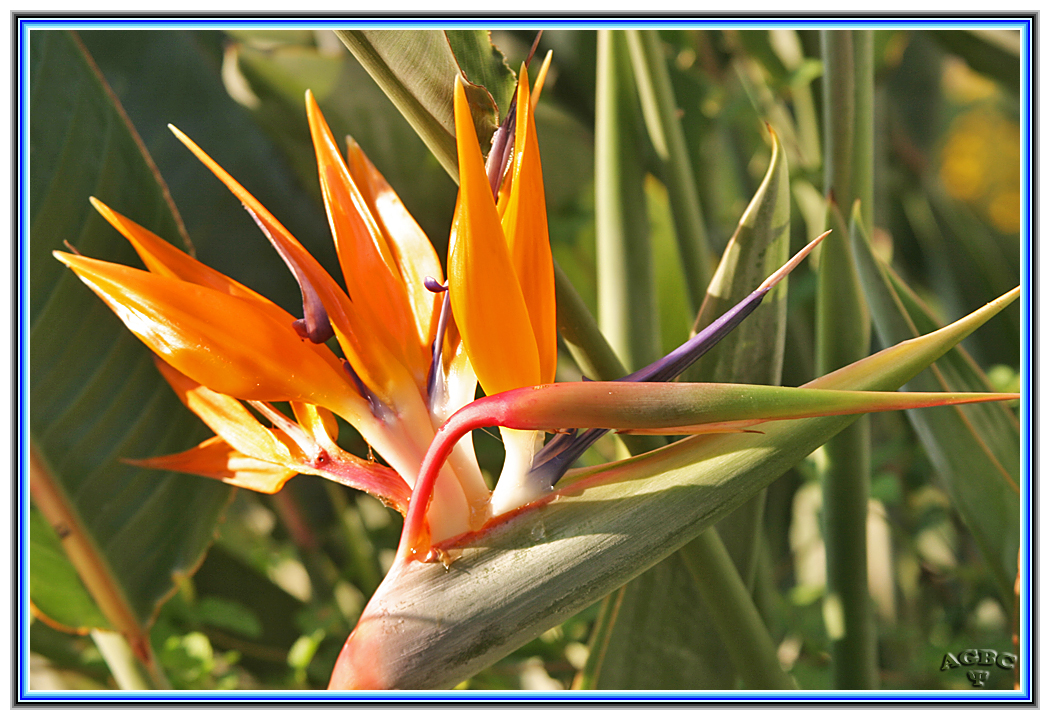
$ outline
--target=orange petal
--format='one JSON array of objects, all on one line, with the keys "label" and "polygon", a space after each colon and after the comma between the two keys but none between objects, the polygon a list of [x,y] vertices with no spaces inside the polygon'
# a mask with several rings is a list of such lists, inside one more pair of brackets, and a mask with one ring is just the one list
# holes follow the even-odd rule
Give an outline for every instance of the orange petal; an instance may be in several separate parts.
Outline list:
[{"label": "orange petal", "polygon": [[298,400],[324,406],[350,419],[369,413],[368,406],[352,386],[333,355],[326,359],[313,345],[299,338],[291,326],[277,321],[253,302],[191,283],[95,259],[55,251],[55,256],[69,267],[106,302],[137,337],[181,373],[222,394],[251,400]]},{"label": "orange petal", "polygon": [[519,75],[514,152],[510,176],[511,188],[502,224],[510,251],[512,262],[527,307],[540,362],[540,383],[553,383],[557,359],[557,332],[553,264],[549,242],[542,171],[536,130],[530,101],[527,70],[523,64]]},{"label": "orange petal", "polygon": [[306,91],[307,115],[316,155],[323,198],[341,267],[360,323],[374,342],[382,342],[401,364],[415,373],[419,384],[424,382],[430,355],[425,353],[426,341],[420,342],[405,286],[393,254],[365,199],[352,179],[333,137],[311,93]]},{"label": "orange petal", "polygon": [[527,308],[512,265],[485,170],[473,123],[461,81],[457,79],[455,91],[455,114],[460,180],[460,189],[450,241],[449,268],[450,296],[454,317],[475,372],[486,393],[491,394],[540,382],[540,363]]},{"label": "orange petal", "polygon": [[235,450],[220,437],[213,437],[194,448],[181,453],[139,460],[124,460],[130,464],[150,468],[167,470],[217,479],[229,484],[255,491],[270,494],[278,492],[288,480],[298,474],[295,470],[247,456]]},{"label": "orange petal", "polygon": [[309,289],[317,293],[327,312],[339,343],[354,369],[367,387],[385,401],[389,402],[399,386],[403,387],[415,381],[400,364],[392,361],[386,348],[365,333],[358,322],[354,322],[354,310],[348,297],[323,268],[269,211],[190,139],[174,127],[169,125],[172,131],[227,187],[245,206],[278,251],[290,266],[305,292]]},{"label": "orange petal", "polygon": [[[130,242],[151,273],[183,280],[258,303],[260,309],[266,312],[279,322],[290,324],[296,322],[296,318],[264,296],[204,264],[92,197],[90,201],[103,217]],[[318,347],[316,352],[326,357],[332,355],[326,347]]]},{"label": "orange petal", "polygon": [[[267,298],[202,263],[131,220],[113,210],[92,196],[89,201],[101,215],[130,242],[148,269],[155,274],[176,278],[207,287],[232,295],[273,305]],[[281,310],[291,321],[295,319]]]},{"label": "orange petal", "polygon": [[432,341],[440,307],[440,299],[424,287],[424,279],[429,276],[442,283],[443,270],[432,244],[391,187],[352,138],[348,138],[348,169],[384,236],[400,272],[416,322],[420,344],[427,345]]}]

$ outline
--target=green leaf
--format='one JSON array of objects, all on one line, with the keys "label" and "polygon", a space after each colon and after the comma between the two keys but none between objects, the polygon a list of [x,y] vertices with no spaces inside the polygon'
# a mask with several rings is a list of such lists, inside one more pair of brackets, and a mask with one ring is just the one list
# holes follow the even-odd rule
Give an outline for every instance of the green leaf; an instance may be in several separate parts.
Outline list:
[{"label": "green leaf", "polygon": [[[772,135],[772,154],[766,175],[739,222],[737,229],[727,246],[710,284],[694,326],[694,332],[705,327],[750,293],[788,260],[790,234],[790,189],[787,159],[775,131]],[[687,380],[779,384],[784,353],[788,287],[786,279],[772,289],[763,302],[749,317],[747,324],[732,333],[704,356],[686,376]]]},{"label": "green leaf", "polygon": [[[331,268],[338,267],[320,197],[315,164],[310,182],[301,182],[246,108],[234,101],[224,86],[219,74],[226,39],[221,32],[109,30],[82,33],[84,43],[115,92],[169,187],[196,250],[197,259],[260,292],[295,314],[300,314],[301,297],[284,264],[240,204],[167,129],[170,122],[195,140],[287,226],[317,258]],[[102,194],[99,199],[169,241],[178,239],[132,207],[121,207],[117,198]],[[305,114],[300,94],[298,122],[306,132]],[[312,163],[312,151],[308,145],[304,160]]]},{"label": "green leaf", "polygon": [[595,154],[596,233],[598,272],[598,313],[601,330],[628,370],[636,370],[659,357],[659,327],[657,323],[652,264],[642,166],[643,139],[642,120],[625,37],[622,31],[600,30],[599,34]]},{"label": "green leaf", "polygon": [[[428,688],[452,686],[605,595],[676,550],[836,434],[854,419],[848,416],[768,423],[762,433],[691,438],[639,457],[577,473],[554,501],[522,512],[464,544],[448,571],[439,563],[397,562],[365,611],[332,676],[338,681],[372,687]],[[894,347],[810,383],[808,388],[890,390],[903,384],[1018,296],[1016,290],[940,331]],[[358,676],[339,674],[356,667]]]},{"label": "green leaf", "polygon": [[32,508],[30,514],[30,539],[29,558],[31,571],[30,580],[30,594],[36,611],[45,616],[51,625],[59,625],[68,630],[86,631],[91,628],[108,628],[109,624],[80,579],[76,570],[63,551],[58,534],[36,508]]},{"label": "green leaf", "polygon": [[[908,418],[934,464],[954,507],[973,534],[1005,601],[1011,600],[1016,575],[1020,534],[1020,436],[1016,415],[999,403],[987,406],[943,410],[926,413],[908,412]],[[899,342],[930,330],[939,324],[930,311],[896,273],[875,255],[866,236],[857,233],[854,241],[860,276],[871,307],[876,330],[883,343]],[[959,347],[949,352],[930,369],[907,383],[908,390],[987,390],[991,388],[987,379],[965,350]]]},{"label": "green leaf", "polygon": [[[449,46],[460,68],[468,80],[473,84],[485,88],[496,104],[498,118],[502,120],[508,111],[516,86],[517,79],[514,71],[507,64],[503,53],[492,44],[489,30],[446,30],[445,34]],[[539,65],[533,65],[529,80],[533,82]]]},{"label": "green leaf", "polygon": [[710,275],[710,265],[707,235],[695,183],[695,177],[686,144],[661,40],[656,30],[627,30],[626,36],[643,111],[650,138],[663,167],[663,175],[672,207],[679,252],[687,284],[691,314],[697,311]]},{"label": "green leaf", "polygon": [[[417,132],[453,179],[458,177],[453,111],[453,82],[458,73],[467,73],[468,67],[461,66],[445,33],[438,30],[339,30],[337,34]],[[498,109],[492,95],[483,87],[476,84],[479,80],[467,74],[467,94],[482,150],[486,152],[499,121]],[[456,47],[473,49],[467,58],[470,70],[476,70],[482,57],[477,37],[463,32],[456,39]],[[489,55],[489,63],[496,62],[497,53]],[[487,68],[486,79],[492,76],[491,68]]]},{"label": "green leaf", "polygon": [[[29,44],[32,163],[29,178],[30,339],[29,388],[31,401],[30,430],[34,451],[32,482],[34,501],[54,526],[62,519],[66,547],[77,546],[74,564],[112,627],[124,633],[141,652],[147,628],[160,603],[174,590],[173,575],[191,573],[201,560],[231,490],[215,482],[141,470],[119,460],[184,450],[202,437],[201,427],[153,368],[150,355],[80,281],[49,256],[67,239],[85,254],[135,264],[135,256],[129,245],[90,208],[88,196],[96,195],[173,241],[180,237],[180,224],[160,179],[75,36],[66,32],[34,31]],[[37,587],[62,582],[61,567],[31,566],[31,584]],[[89,626],[98,621],[88,609],[83,618],[66,618],[73,626]]]}]

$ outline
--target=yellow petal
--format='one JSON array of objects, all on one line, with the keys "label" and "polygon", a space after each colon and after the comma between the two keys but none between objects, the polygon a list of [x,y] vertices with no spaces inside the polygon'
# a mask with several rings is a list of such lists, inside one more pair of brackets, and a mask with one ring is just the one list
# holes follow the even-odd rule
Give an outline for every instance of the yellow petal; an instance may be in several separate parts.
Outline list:
[{"label": "yellow petal", "polygon": [[174,127],[168,127],[227,187],[245,206],[293,270],[302,286],[304,282],[317,293],[327,312],[339,343],[352,366],[366,386],[383,400],[389,402],[399,389],[415,384],[415,380],[401,364],[393,360],[385,346],[363,332],[359,322],[354,322],[355,312],[348,297],[323,268],[269,211],[190,139]]},{"label": "yellow petal", "polygon": [[544,60],[539,71],[533,88],[531,100],[531,110],[534,112],[542,92],[551,63],[553,55],[553,50],[548,50]]},{"label": "yellow petal", "polygon": [[443,281],[443,270],[432,244],[391,187],[352,138],[348,138],[348,168],[353,179],[360,190],[385,238],[400,272],[414,314],[420,343],[426,346],[432,341],[440,308],[440,299],[424,286],[425,277],[432,277],[439,282]]},{"label": "yellow petal", "polygon": [[55,251],[55,256],[69,267],[108,304],[135,335],[179,372],[222,394],[250,400],[298,400],[327,407],[350,419],[368,414],[367,404],[357,393],[332,353],[326,359],[312,344],[301,339],[290,325],[279,322],[253,302],[194,284],[111,263]]},{"label": "yellow petal", "polygon": [[514,271],[486,174],[472,119],[461,82],[457,79],[455,91],[455,114],[460,180],[460,188],[450,241],[449,268],[450,298],[456,323],[476,374],[487,394],[540,383],[540,363],[528,311]]},{"label": "yellow petal", "polygon": [[238,487],[269,494],[278,492],[288,480],[298,474],[295,470],[247,456],[234,449],[220,437],[214,437],[203,442],[196,447],[181,453],[139,460],[126,460],[129,464],[156,469],[160,469],[213,478]]},{"label": "yellow petal", "polygon": [[502,222],[513,265],[527,307],[540,362],[540,384],[554,382],[557,357],[556,313],[553,264],[549,242],[542,172],[536,131],[529,94],[527,70],[523,64],[519,75],[514,153],[511,168],[511,189]]},{"label": "yellow petal", "polygon": [[292,409],[298,423],[311,438],[316,443],[322,448],[329,449],[333,447],[338,436],[338,424],[332,413],[323,408],[308,404],[297,402],[291,402]]},{"label": "yellow petal", "polygon": [[333,137],[310,91],[306,95],[307,116],[315,150],[322,193],[339,260],[356,313],[356,318],[373,343],[382,342],[399,362],[415,374],[420,385],[424,380],[429,363],[425,340],[420,342],[404,282],[385,236],[373,217],[370,207],[352,179]]}]

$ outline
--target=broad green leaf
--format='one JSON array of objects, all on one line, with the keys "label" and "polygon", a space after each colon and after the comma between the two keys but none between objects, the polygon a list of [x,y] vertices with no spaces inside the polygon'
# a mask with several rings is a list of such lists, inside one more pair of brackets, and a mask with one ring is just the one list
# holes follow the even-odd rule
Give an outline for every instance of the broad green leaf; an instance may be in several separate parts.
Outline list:
[{"label": "broad green leaf", "polygon": [[[491,96],[496,105],[498,118],[501,122],[507,113],[516,87],[516,68],[510,68],[501,50],[494,46],[488,30],[446,30],[445,35],[450,48],[460,68],[471,83],[483,87]],[[531,80],[535,80],[538,65],[534,65],[530,74]]]},{"label": "broad green leaf", "polygon": [[[56,31],[32,31],[29,44],[31,165],[29,174],[30,344],[29,378],[31,439],[38,459],[31,474],[36,503],[53,524],[59,514],[65,521],[66,544],[77,542],[89,558],[91,581],[84,581],[114,629],[124,632],[133,643],[145,643],[144,634],[160,603],[173,591],[173,576],[191,573],[201,560],[230,490],[215,482],[147,471],[123,464],[119,460],[176,452],[192,445],[203,436],[201,427],[152,367],[150,355],[76,277],[49,256],[66,239],[85,254],[135,264],[132,248],[88,205],[88,196],[97,195],[167,238],[179,242],[180,225],[157,174],[74,35]],[[52,578],[35,576],[49,567],[30,567],[32,585],[48,584]],[[89,616],[69,619],[70,625],[90,625],[94,620]],[[35,487],[44,487],[49,495],[44,507]],[[83,554],[74,563],[84,578]]]},{"label": "broad green leaf", "polygon": [[[676,550],[855,420],[845,416],[768,423],[761,434],[708,436],[688,439],[639,457],[579,472],[561,489],[557,500],[522,512],[457,548],[450,570],[437,563],[397,562],[371,601],[347,646],[333,677],[333,686],[427,688],[452,686],[616,588]],[[808,384],[809,388],[890,390],[903,384],[1018,296],[1016,290],[940,331],[894,347]]]},{"label": "broad green leaf", "polygon": [[[310,183],[301,182],[246,108],[233,100],[219,77],[226,37],[218,31],[173,31],[105,30],[85,32],[80,36],[122,104],[171,191],[171,196],[182,215],[198,259],[260,292],[292,312],[300,313],[301,297],[286,268],[240,203],[204,168],[168,130],[169,122],[188,134],[278,217],[318,259],[331,268],[338,268],[317,186],[316,165]],[[98,199],[171,242],[178,238],[151,224],[149,216],[137,217],[133,207],[121,207],[116,198],[101,194]],[[306,133],[305,113],[300,95],[298,121]],[[311,149],[304,158],[312,163]]]},{"label": "broad green leaf", "polygon": [[[909,412],[908,417],[926,449],[955,508],[972,533],[1006,602],[1010,599],[1017,570],[1017,553],[1020,540],[1020,435],[1016,415],[999,403],[983,407],[957,408],[926,413]],[[874,254],[866,235],[856,234],[854,244],[860,274],[880,339],[886,344],[914,337],[939,324],[931,312],[895,273]],[[949,352],[928,370],[907,383],[908,390],[987,390],[991,385],[963,348],[958,347]]]},{"label": "broad green leaf", "polygon": [[[739,585],[739,578],[704,575],[718,573],[718,568],[708,568],[694,543],[688,544],[675,555],[627,585],[622,604],[628,610],[617,617],[609,639],[610,648],[630,645],[632,652],[610,652],[602,667],[598,682],[601,688],[631,687],[726,688],[734,686],[734,667],[724,660],[727,651],[703,600],[703,590],[686,570],[699,564],[700,584]],[[787,163],[775,133],[770,167],[721,258],[694,326],[701,329],[741,300],[788,259],[790,192]],[[786,324],[787,282],[780,283],[744,323],[698,361],[685,375],[688,380],[780,384]],[[710,539],[706,542],[726,547],[746,590],[752,588],[765,493],[761,492],[716,526],[721,541]],[[636,622],[631,609],[644,606],[647,614],[644,622]]]},{"label": "broad green leaf", "polygon": [[[337,34],[417,132],[453,179],[458,178],[453,111],[453,82],[458,73],[467,73],[467,68],[460,65],[444,32],[437,30],[412,29],[408,30],[339,30]],[[499,123],[499,112],[492,95],[468,74],[468,97],[483,152],[487,151],[491,138]],[[472,46],[474,52],[469,59],[473,62],[482,59],[477,45],[468,43],[468,37],[462,33],[457,39],[457,46]],[[488,61],[496,61],[493,53]]]}]

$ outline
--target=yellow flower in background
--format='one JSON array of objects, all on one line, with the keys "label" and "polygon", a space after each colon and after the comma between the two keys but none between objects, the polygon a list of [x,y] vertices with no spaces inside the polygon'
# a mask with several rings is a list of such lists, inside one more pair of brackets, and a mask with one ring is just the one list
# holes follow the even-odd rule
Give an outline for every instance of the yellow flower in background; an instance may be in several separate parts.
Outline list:
[{"label": "yellow flower in background", "polygon": [[952,197],[969,203],[989,220],[995,228],[1004,233],[1016,233],[1020,227],[1020,151],[1019,126],[996,110],[985,106],[979,106],[963,113],[952,122],[941,155],[939,174],[941,182]]}]

